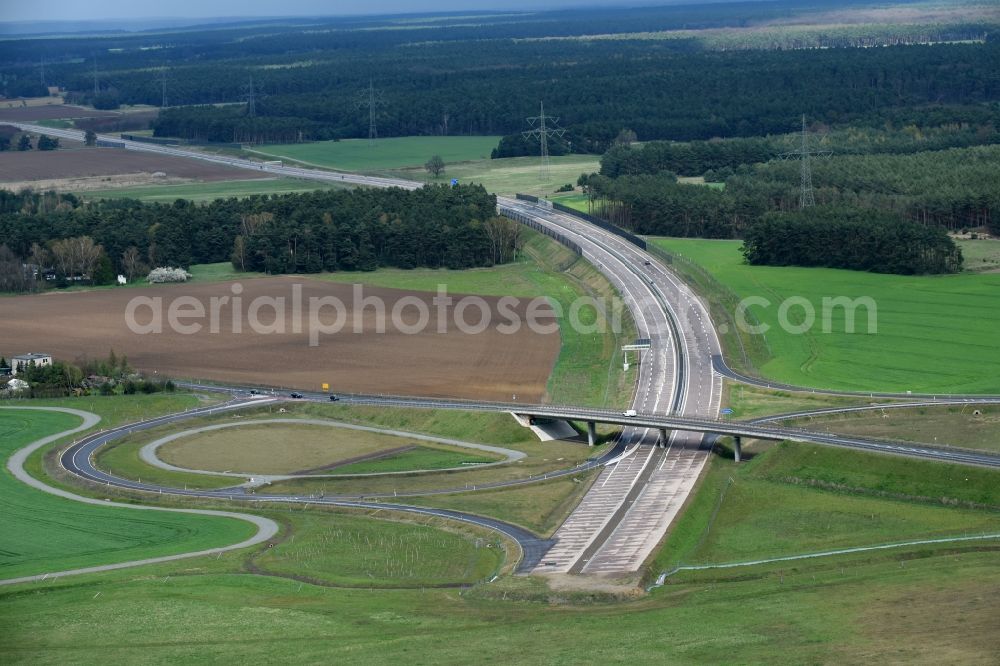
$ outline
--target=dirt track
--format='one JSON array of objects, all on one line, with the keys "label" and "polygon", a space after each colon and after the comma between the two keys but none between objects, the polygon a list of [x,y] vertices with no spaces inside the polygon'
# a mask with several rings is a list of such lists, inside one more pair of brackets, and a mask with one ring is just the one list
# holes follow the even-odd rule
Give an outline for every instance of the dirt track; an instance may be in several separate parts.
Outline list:
[{"label": "dirt track", "polygon": [[[408,335],[387,324],[385,333],[376,333],[373,308],[364,311],[362,333],[353,333],[354,311],[348,313],[346,329],[334,335],[320,335],[318,347],[308,346],[308,298],[332,295],[350,305],[353,286],[291,277],[243,280],[241,316],[236,318],[242,332],[234,332],[232,310],[228,305],[218,309],[219,333],[212,333],[205,317],[201,332],[189,335],[170,332],[166,322],[167,309],[173,297],[194,296],[209,313],[211,296],[232,296],[231,283],[178,285],[47,294],[0,298],[0,354],[7,357],[29,351],[46,352],[64,360],[105,356],[110,349],[127,354],[133,366],[165,375],[317,390],[325,381],[335,391],[462,397],[484,399],[537,401],[543,397],[546,383],[560,348],[559,332],[544,334],[532,332],[525,325],[515,334],[501,334],[494,325],[479,335],[456,331],[450,316],[447,333],[437,334],[433,294],[364,287],[364,295],[384,299],[387,311],[403,296],[415,296],[431,310],[431,324],[421,333]],[[247,313],[250,301],[257,296],[282,297],[286,300],[285,334],[259,334],[250,330]],[[137,297],[162,297],[164,333],[140,335],[126,327],[125,316],[127,301]],[[302,284],[304,322],[301,333],[292,332],[292,284]],[[259,319],[263,325],[273,322],[272,309],[262,308]],[[416,321],[415,307],[404,309],[404,325]],[[149,309],[140,309],[137,319],[144,324],[150,321]],[[497,298],[486,298],[496,320]],[[466,319],[473,323],[478,319],[477,309],[470,309]],[[523,320],[526,302],[514,309]],[[321,320],[331,323],[333,313],[329,310]]]}]

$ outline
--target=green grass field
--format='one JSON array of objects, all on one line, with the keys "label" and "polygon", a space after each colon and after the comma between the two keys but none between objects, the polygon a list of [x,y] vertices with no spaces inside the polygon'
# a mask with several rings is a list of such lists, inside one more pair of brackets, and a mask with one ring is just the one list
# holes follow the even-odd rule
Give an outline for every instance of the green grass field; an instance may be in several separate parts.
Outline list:
[{"label": "green grass field", "polygon": [[494,575],[504,563],[504,553],[495,535],[477,537],[420,524],[386,521],[367,516],[308,513],[294,517],[288,537],[255,560],[255,565],[268,572],[345,587],[413,587],[477,583]]},{"label": "green grass field", "polygon": [[[505,655],[500,661],[564,664],[587,663],[750,663],[868,663],[872,662],[992,664],[1000,647],[995,621],[1000,579],[995,550],[946,554],[925,553],[907,559],[883,558],[842,562],[837,567],[789,568],[763,575],[709,583],[675,581],[640,601],[612,603],[569,603],[583,594],[536,592],[534,581],[518,579],[519,587],[483,586],[470,593],[444,589],[405,590],[349,589],[312,585],[283,577],[244,575],[233,557],[206,560],[0,590],[0,656],[6,664],[219,662],[246,661],[344,662],[374,664],[468,664],[471,654]],[[519,601],[520,586],[532,600]]]},{"label": "green grass field", "polygon": [[335,474],[364,474],[404,472],[414,470],[427,470],[446,469],[494,462],[498,459],[480,454],[449,448],[422,445],[410,450],[382,458],[345,465],[330,471]]},{"label": "green grass field", "polygon": [[760,448],[748,464],[735,465],[731,460],[714,457],[688,510],[681,517],[654,563],[654,572],[678,565],[734,562],[917,539],[1000,532],[1000,473],[994,470],[847,451],[829,447],[784,443]]},{"label": "green grass field", "polygon": [[489,159],[492,149],[496,147],[500,137],[491,136],[412,136],[377,139],[373,145],[362,139],[354,139],[295,144],[273,144],[260,146],[249,152],[271,159],[292,160],[306,165],[358,172],[367,172],[412,167],[422,167],[433,155],[439,155],[447,163]]},{"label": "green grass field", "polygon": [[724,403],[734,411],[728,418],[742,420],[792,412],[827,408],[832,407],[863,406],[871,403],[871,399],[836,396],[819,393],[793,392],[761,388],[727,381],[724,388]]},{"label": "green grass field", "polygon": [[952,446],[986,450],[1000,453],[1000,410],[994,405],[969,405],[943,406],[878,410],[817,417],[789,422],[797,426],[810,429],[926,443],[938,446]]},{"label": "green grass field", "polygon": [[[749,311],[771,327],[765,337],[772,357],[758,368],[763,377],[798,385],[862,391],[981,393],[1000,393],[1000,310],[995,305],[1000,274],[963,274],[948,276],[900,276],[817,268],[749,266],[742,263],[739,241],[656,239],[656,243],[701,265],[740,297],[766,297],[770,307],[751,306]],[[844,308],[834,309],[830,333],[821,330],[823,297],[870,297],[877,305],[877,332],[868,334],[866,309],[859,308],[855,334],[845,333]],[[779,326],[780,303],[793,296],[807,299],[816,312],[816,324],[803,334],[788,333]],[[802,307],[792,307],[786,320],[795,325],[802,323]]]},{"label": "green grass field", "polygon": [[[499,194],[512,195],[519,192],[549,197],[555,195],[555,190],[567,183],[575,184],[582,173],[590,173],[600,170],[599,157],[590,155],[569,155],[550,158],[550,164],[547,175],[542,176],[540,157],[523,157],[492,160],[488,159],[448,166],[439,180],[446,182],[456,177],[460,182],[482,184],[488,191]],[[422,181],[435,181],[423,168],[392,171],[387,174]]]},{"label": "green grass field", "polygon": [[260,194],[288,194],[341,187],[335,184],[292,178],[277,178],[273,179],[263,179],[184,183],[168,185],[131,187],[83,192],[82,197],[89,200],[108,199],[137,199],[149,202],[171,203],[178,199],[184,199],[199,202],[203,202],[234,197],[240,198]]},{"label": "green grass field", "polygon": [[559,203],[575,210],[585,213],[589,213],[589,196],[585,194],[567,194],[563,195],[556,195],[548,197],[554,202]]},{"label": "green grass field", "polygon": [[541,536],[550,536],[564,521],[580,501],[598,474],[595,469],[568,477],[562,477],[555,480],[498,490],[409,498],[407,502],[423,506],[460,510],[496,518],[519,525]]},{"label": "green grass field", "polygon": [[[256,528],[242,521],[199,516],[149,512],[136,512],[125,509],[94,507],[53,496],[27,486],[16,480],[5,468],[0,474],[0,500],[3,506],[3,529],[0,538],[0,579],[191,551],[234,543],[249,537]],[[0,410],[0,455],[4,460],[16,450],[43,436],[79,425],[78,417],[65,414]]]}]

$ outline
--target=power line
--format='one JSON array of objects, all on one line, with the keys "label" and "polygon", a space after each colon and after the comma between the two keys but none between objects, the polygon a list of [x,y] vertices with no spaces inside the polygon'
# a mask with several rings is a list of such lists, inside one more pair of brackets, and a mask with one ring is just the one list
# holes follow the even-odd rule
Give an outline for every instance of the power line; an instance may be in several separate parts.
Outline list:
[{"label": "power line", "polygon": [[377,136],[377,131],[376,120],[377,110],[384,105],[384,100],[380,91],[375,89],[373,83],[373,79],[370,79],[369,86],[366,90],[361,91],[359,95],[357,104],[358,108],[368,108],[369,129],[368,134],[369,144],[374,147]]},{"label": "power line", "polygon": [[161,87],[162,95],[161,108],[165,108],[168,106],[167,91],[167,69],[163,68],[161,71]]},{"label": "power line", "polygon": [[249,83],[245,90],[244,99],[247,105],[247,115],[250,117],[256,117],[256,102],[258,98],[263,96],[257,94],[252,74],[249,74]]},{"label": "power line", "polygon": [[832,151],[810,150],[805,114],[802,115],[801,140],[799,150],[783,153],[780,157],[785,160],[798,158],[800,162],[800,209],[804,209],[815,205],[811,172],[811,156],[830,156]]},{"label": "power line", "polygon": [[559,118],[544,115],[544,102],[540,102],[540,112],[539,116],[526,118],[530,128],[521,135],[526,138],[538,138],[540,142],[541,161],[540,176],[542,180],[547,180],[549,173],[549,159],[548,140],[550,136],[561,137],[565,134],[565,130],[558,127]]},{"label": "power line", "polygon": [[95,96],[99,95],[99,86],[98,75],[97,62],[96,55],[93,55],[93,68],[94,90],[94,94]]}]

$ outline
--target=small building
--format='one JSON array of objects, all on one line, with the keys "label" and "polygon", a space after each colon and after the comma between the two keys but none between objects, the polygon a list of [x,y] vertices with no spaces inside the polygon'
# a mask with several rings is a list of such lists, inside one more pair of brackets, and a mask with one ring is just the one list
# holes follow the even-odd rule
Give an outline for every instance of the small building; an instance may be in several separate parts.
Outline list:
[{"label": "small building", "polygon": [[39,353],[30,352],[28,353],[12,357],[11,362],[12,375],[16,375],[23,368],[27,368],[33,361],[36,366],[47,366],[52,364],[52,359],[51,355]]}]

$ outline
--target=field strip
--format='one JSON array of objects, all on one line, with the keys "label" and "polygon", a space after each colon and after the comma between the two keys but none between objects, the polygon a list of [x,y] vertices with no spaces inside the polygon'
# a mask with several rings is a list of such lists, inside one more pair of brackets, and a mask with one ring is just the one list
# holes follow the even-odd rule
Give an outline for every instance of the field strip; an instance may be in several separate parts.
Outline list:
[{"label": "field strip", "polygon": [[511,449],[390,429],[359,425],[332,420],[279,418],[244,421],[211,425],[170,434],[143,446],[139,454],[142,461],[152,466],[169,471],[219,476],[245,477],[249,474],[253,474],[255,478],[272,481],[294,479],[306,477],[313,478],[343,478],[357,476],[376,476],[396,474],[411,474],[423,472],[438,472],[470,468],[464,467],[424,470],[408,470],[396,472],[381,472],[350,474],[305,474],[265,475],[252,472],[219,472],[178,467],[161,460],[156,453],[160,447],[174,440],[191,435],[234,427],[270,424],[318,425],[370,432],[473,449],[505,456],[505,460],[474,465],[476,469],[491,466],[511,463],[526,457],[525,453]]},{"label": "field strip", "polygon": [[214,555],[263,543],[275,535],[279,528],[276,522],[267,518],[234,512],[194,509],[168,508],[110,502],[82,496],[50,486],[30,475],[23,467],[27,458],[41,447],[65,437],[92,428],[100,421],[100,417],[93,413],[75,409],[55,407],[0,407],[0,409],[62,412],[80,417],[83,421],[80,426],[42,438],[16,451],[7,461],[7,468],[18,480],[38,490],[67,499],[91,505],[137,510],[160,511],[231,518],[247,521],[259,528],[255,535],[237,544],[192,552],[82,568],[10,579],[0,580],[0,585],[6,585],[37,581],[74,575],[114,570],[208,555]]},{"label": "field strip", "polygon": [[858,547],[779,557],[747,561],[729,563],[698,565],[681,565],[661,574],[656,583],[651,587],[659,587],[667,577],[681,571],[695,571],[744,567],[781,562],[816,558],[839,555],[890,549],[919,545],[932,545],[936,544],[1000,539],[1000,533],[955,537],[946,537],[935,539],[928,539]]}]

